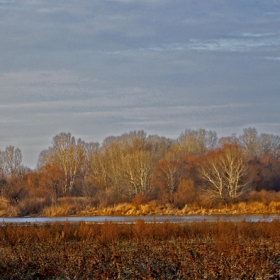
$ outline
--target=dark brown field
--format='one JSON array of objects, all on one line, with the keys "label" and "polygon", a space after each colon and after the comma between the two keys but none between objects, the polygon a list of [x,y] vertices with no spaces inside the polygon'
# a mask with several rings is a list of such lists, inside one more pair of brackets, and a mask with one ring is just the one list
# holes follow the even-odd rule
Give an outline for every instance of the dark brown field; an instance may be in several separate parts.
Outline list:
[{"label": "dark brown field", "polygon": [[255,223],[246,222],[234,223],[228,222],[177,224],[166,222],[162,224],[146,224],[141,219],[134,224],[117,224],[113,223],[97,224],[88,224],[84,223],[74,224],[67,223],[61,224],[31,225],[19,225],[3,224],[0,228],[0,279],[210,279],[280,279],[280,222],[276,220],[270,223],[261,222]]}]

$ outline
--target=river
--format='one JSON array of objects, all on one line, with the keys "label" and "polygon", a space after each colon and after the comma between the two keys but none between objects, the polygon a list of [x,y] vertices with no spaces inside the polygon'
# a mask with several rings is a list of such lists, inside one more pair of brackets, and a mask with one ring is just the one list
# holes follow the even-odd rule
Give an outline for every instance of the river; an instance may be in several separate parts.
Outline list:
[{"label": "river", "polygon": [[103,223],[107,221],[113,222],[126,223],[132,223],[137,220],[142,219],[146,222],[153,222],[155,221],[160,223],[167,220],[171,222],[184,222],[205,221],[209,222],[218,221],[225,221],[238,222],[243,221],[254,222],[263,221],[270,222],[276,219],[280,219],[280,215],[273,215],[269,216],[265,215],[211,215],[207,216],[201,215],[195,215],[191,216],[106,216],[76,217],[22,217],[4,218],[0,218],[0,222],[5,223],[40,223],[63,222],[67,221],[72,222],[82,222],[80,221],[95,223]]}]

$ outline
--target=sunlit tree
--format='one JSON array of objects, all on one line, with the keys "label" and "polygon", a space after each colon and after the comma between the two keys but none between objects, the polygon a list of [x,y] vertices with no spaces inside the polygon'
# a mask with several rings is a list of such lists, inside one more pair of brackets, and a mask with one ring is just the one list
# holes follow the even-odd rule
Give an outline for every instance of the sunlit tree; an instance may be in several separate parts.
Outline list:
[{"label": "sunlit tree", "polygon": [[132,197],[138,194],[146,194],[150,192],[151,184],[151,179],[154,171],[155,163],[153,160],[153,155],[148,151],[134,151],[134,152],[126,155],[122,160],[122,168],[121,172],[123,179],[123,184],[125,184],[128,193],[130,197]]},{"label": "sunlit tree", "polygon": [[199,170],[200,174],[204,181],[203,190],[206,191],[211,199],[222,199],[223,201],[227,201],[235,199],[244,193],[248,190],[249,182],[247,177],[248,173],[248,167],[246,158],[245,158],[243,149],[237,144],[228,144],[226,143],[220,148],[211,151],[205,155],[201,157],[200,161]]},{"label": "sunlit tree", "polygon": [[49,149],[42,152],[39,158],[40,164],[45,166],[56,167],[64,172],[65,180],[63,190],[63,192],[65,195],[73,190],[74,183],[76,178],[80,175],[83,169],[83,165],[85,164],[85,156],[84,145],[80,138],[77,142],[75,139],[70,133],[61,133],[53,137],[52,145]]}]

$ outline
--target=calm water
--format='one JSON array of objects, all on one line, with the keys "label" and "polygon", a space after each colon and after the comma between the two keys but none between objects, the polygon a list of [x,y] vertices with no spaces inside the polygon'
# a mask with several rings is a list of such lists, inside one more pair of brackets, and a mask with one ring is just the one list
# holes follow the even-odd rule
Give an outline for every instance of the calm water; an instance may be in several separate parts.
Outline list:
[{"label": "calm water", "polygon": [[275,219],[280,219],[280,216],[274,215],[275,216],[252,215],[237,215],[239,216],[231,215],[212,215],[210,216],[197,215],[193,216],[131,216],[127,217],[121,216],[104,216],[82,217],[31,217],[9,218],[0,218],[1,223],[40,223],[59,222],[63,222],[67,221],[72,222],[82,222],[80,221],[90,222],[103,223],[107,221],[118,222],[125,222],[130,223],[134,222],[139,219],[143,219],[147,222],[151,222],[155,221],[158,222],[162,222],[167,220],[171,222],[185,222],[204,221],[208,221],[208,222],[220,220],[221,221],[231,221],[235,222],[246,221],[252,222],[265,221],[270,222]]}]

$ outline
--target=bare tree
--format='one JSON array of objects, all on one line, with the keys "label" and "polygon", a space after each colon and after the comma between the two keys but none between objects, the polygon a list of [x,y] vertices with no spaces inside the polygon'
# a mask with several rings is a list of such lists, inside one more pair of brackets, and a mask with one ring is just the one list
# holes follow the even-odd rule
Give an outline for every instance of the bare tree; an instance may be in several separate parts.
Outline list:
[{"label": "bare tree", "polygon": [[238,137],[245,148],[246,153],[251,156],[257,156],[260,154],[259,137],[256,128],[248,127],[250,128],[244,128],[243,130],[243,134]]},{"label": "bare tree", "polygon": [[118,175],[116,172],[117,163],[116,161],[119,157],[119,152],[118,145],[112,142],[110,145],[108,143],[106,146],[102,147],[97,151],[95,153],[91,153],[88,159],[89,160],[88,167],[87,177],[90,182],[96,187],[101,189],[101,190],[105,191],[111,187],[116,183],[118,179]]},{"label": "bare tree", "polygon": [[159,196],[164,200],[168,202],[173,203],[173,195],[177,190],[179,184],[183,177],[184,170],[183,169],[183,163],[180,158],[176,154],[172,153],[168,153],[165,157],[159,161],[157,165],[157,169],[154,174],[152,182],[153,188],[158,189],[159,191]]},{"label": "bare tree", "polygon": [[69,133],[61,133],[53,137],[52,146],[47,150],[42,152],[39,158],[45,166],[51,166],[56,167],[64,172],[65,180],[64,189],[63,191],[65,195],[73,190],[74,182],[78,175],[80,175],[83,169],[83,165],[85,164],[85,154],[84,150],[83,143],[80,139],[76,142],[75,138]]},{"label": "bare tree", "polygon": [[216,146],[217,141],[217,137],[216,132],[209,130],[211,131],[207,131],[204,129],[194,130],[186,129],[179,137],[174,147],[174,150],[176,150],[181,154],[201,155],[212,149]]},{"label": "bare tree", "polygon": [[279,157],[280,143],[280,137],[276,135],[271,134],[261,133],[260,136],[255,128],[253,128],[249,127],[244,129],[242,134],[239,138],[241,142],[245,148],[247,154],[253,157],[258,156],[266,156],[268,155],[277,158]]},{"label": "bare tree", "polygon": [[0,159],[1,177],[0,186],[1,196],[5,197],[12,203],[17,203],[27,195],[27,191],[25,187],[26,178],[26,174],[31,171],[30,169],[22,165],[22,155],[20,149],[10,145],[2,152],[0,152]]},{"label": "bare tree", "polygon": [[165,157],[166,154],[170,149],[174,141],[170,139],[165,137],[161,137],[157,135],[149,135],[146,140],[145,145],[145,150],[147,150],[151,152],[158,160]]},{"label": "bare tree", "polygon": [[4,173],[9,176],[14,176],[19,174],[21,170],[22,165],[22,155],[20,149],[13,146],[8,146],[5,150],[3,154],[4,168]]},{"label": "bare tree", "polygon": [[85,155],[85,167],[84,165],[85,170],[84,172],[87,177],[91,172],[93,168],[93,165],[98,154],[100,150],[100,146],[98,142],[88,142],[90,143],[83,142],[83,146]]},{"label": "bare tree", "polygon": [[261,154],[262,155],[268,155],[277,158],[279,157],[280,143],[280,137],[272,134],[268,134],[262,133],[259,137],[259,143]]},{"label": "bare tree", "polygon": [[106,138],[101,147],[92,159],[89,177],[92,183],[106,192],[110,190],[113,191],[116,200],[131,198],[138,194],[147,194],[150,190],[150,181],[155,165],[155,154],[149,149],[152,147],[151,142],[147,140],[145,131],[134,131],[127,134],[124,134],[118,137],[110,137]]},{"label": "bare tree", "polygon": [[132,197],[138,194],[147,194],[150,192],[151,184],[151,179],[153,174],[155,163],[153,160],[153,155],[148,151],[135,151],[132,153],[128,154],[123,158],[122,165],[122,174],[124,181],[123,183],[127,186],[127,190],[131,198]]},{"label": "bare tree", "polygon": [[221,148],[216,149],[201,157],[199,169],[200,174],[205,183],[204,182],[203,190],[209,194],[209,198],[214,199],[221,199],[224,201],[232,200],[235,199],[247,191],[249,182],[247,178],[248,168],[247,162],[244,153],[243,149],[237,144],[223,144],[225,145]]}]

